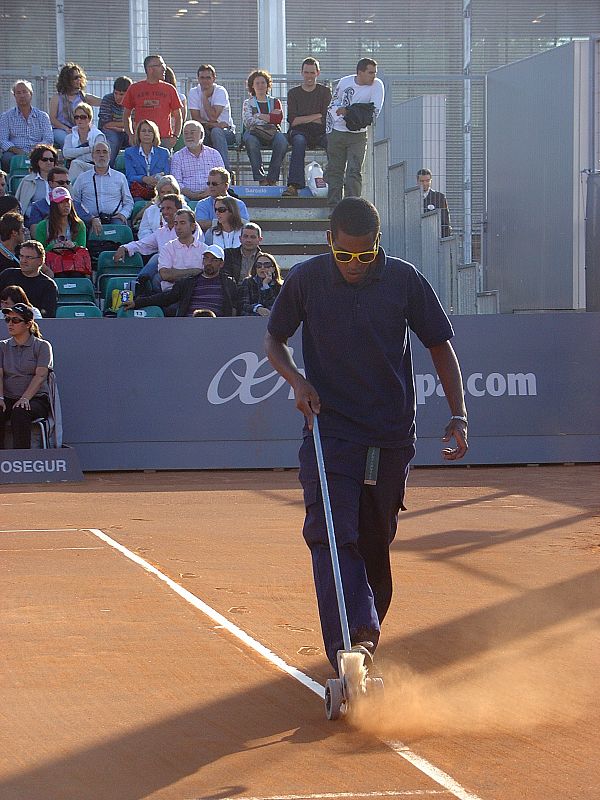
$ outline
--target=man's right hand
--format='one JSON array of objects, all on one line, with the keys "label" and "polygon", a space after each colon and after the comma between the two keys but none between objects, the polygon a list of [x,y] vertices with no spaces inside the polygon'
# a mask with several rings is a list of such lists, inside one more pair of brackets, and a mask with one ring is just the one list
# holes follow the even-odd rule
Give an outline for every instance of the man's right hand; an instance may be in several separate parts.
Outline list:
[{"label": "man's right hand", "polygon": [[121,245],[115,252],[113,258],[115,262],[119,262],[125,259],[128,255],[127,250],[125,246]]},{"label": "man's right hand", "polygon": [[134,310],[135,308],[135,304],[134,300],[130,300],[122,304],[122,307],[126,310]]},{"label": "man's right hand", "polygon": [[101,235],[103,230],[101,221],[98,217],[94,217],[91,221],[91,226],[93,233],[97,235]]},{"label": "man's right hand", "polygon": [[314,414],[319,414],[321,409],[319,396],[315,388],[300,374],[294,382],[293,386],[296,404],[296,408],[306,417],[309,430],[312,430]]}]

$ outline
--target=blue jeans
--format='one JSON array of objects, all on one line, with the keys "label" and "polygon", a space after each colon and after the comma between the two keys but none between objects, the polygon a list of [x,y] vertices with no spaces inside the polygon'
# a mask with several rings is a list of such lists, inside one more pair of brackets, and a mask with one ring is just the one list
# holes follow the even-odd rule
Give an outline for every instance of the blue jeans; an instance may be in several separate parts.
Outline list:
[{"label": "blue jeans", "polygon": [[152,290],[158,293],[162,291],[161,286],[161,279],[158,270],[158,265],[159,261],[158,252],[151,257],[138,274],[137,278],[138,282],[142,278],[146,278],[152,281]]},{"label": "blue jeans", "polygon": [[59,149],[63,148],[66,137],[68,134],[68,132],[62,129],[53,128],[54,142],[55,146]]},{"label": "blue jeans", "polygon": [[288,146],[287,138],[283,133],[277,132],[272,140],[271,147],[272,153],[268,171],[265,176],[262,159],[261,148],[261,142],[251,131],[245,131],[243,138],[248,156],[252,167],[253,177],[255,181],[260,181],[265,179],[275,184],[279,179],[282,162]]},{"label": "blue jeans", "polygon": [[228,145],[236,145],[236,137],[234,132],[230,129],[216,128],[206,129],[205,139],[205,143],[218,151],[222,157],[226,170],[231,171],[228,153]]},{"label": "blue jeans", "polygon": [[[290,158],[288,181],[288,185],[294,185],[298,188],[305,188],[305,154],[308,143],[304,134],[300,132],[294,132],[293,127],[288,134],[291,141],[291,146],[292,150]],[[326,149],[327,145],[327,137],[324,133],[317,142],[318,146]]]},{"label": "blue jeans", "polygon": [[129,140],[128,136],[125,132],[107,129],[103,132],[111,148],[111,153],[109,165],[113,169],[118,155],[120,150],[129,147]]},{"label": "blue jeans", "polygon": [[[365,485],[364,480],[368,447],[332,437],[323,436],[322,442],[347,614],[352,644],[370,640],[377,647],[382,622],[388,610],[392,596],[392,579],[389,550],[395,536],[399,510],[404,508],[403,501],[409,464],[415,453],[414,446],[380,450],[379,467],[375,485]],[[306,511],[303,534],[312,556],[313,572],[324,644],[330,662],[337,671],[337,650],[344,649],[324,512],[313,441],[312,437],[306,437],[299,451],[300,469],[299,478],[303,488]]]}]

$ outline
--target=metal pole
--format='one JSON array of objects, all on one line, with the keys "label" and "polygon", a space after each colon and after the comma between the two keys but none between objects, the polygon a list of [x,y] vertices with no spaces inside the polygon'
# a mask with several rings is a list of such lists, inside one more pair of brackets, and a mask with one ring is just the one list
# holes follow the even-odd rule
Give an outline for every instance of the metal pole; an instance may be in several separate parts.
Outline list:
[{"label": "metal pole", "polygon": [[57,68],[59,68],[66,63],[65,38],[65,27],[64,20],[65,16],[64,9],[64,0],[55,0],[56,35]]},{"label": "metal pole", "polygon": [[130,54],[130,67],[133,74],[144,72],[143,62],[145,57],[149,54],[150,45],[149,40],[148,0],[129,0],[129,32]]},{"label": "metal pole", "polygon": [[464,141],[463,178],[464,224],[464,250],[463,261],[467,264],[472,262],[472,197],[471,188],[472,184],[471,137],[471,0],[463,0],[463,70],[464,82],[463,105],[463,137]]},{"label": "metal pole", "polygon": [[287,58],[285,12],[285,0],[258,0],[258,34],[259,38],[258,47],[259,65],[274,75],[287,75]]}]

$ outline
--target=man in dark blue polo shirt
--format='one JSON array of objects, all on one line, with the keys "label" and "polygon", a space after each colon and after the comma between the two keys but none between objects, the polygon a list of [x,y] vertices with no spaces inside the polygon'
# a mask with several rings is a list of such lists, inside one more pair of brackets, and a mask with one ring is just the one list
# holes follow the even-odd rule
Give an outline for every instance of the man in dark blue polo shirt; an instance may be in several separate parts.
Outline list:
[{"label": "man in dark blue polo shirt", "polygon": [[[350,197],[341,201],[332,212],[328,240],[332,253],[316,257],[294,267],[283,286],[269,318],[265,349],[272,364],[294,389],[297,408],[305,415],[304,440],[300,450],[300,478],[304,491],[306,514],[303,533],[311,552],[322,630],[327,656],[337,671],[337,652],[343,644],[313,441],[311,435],[313,414],[318,414],[352,642],[378,642],[381,624],[391,602],[392,588],[389,547],[395,536],[398,512],[402,507],[409,464],[415,453],[415,401],[409,327],[429,350],[452,412],[443,440],[455,439],[456,447],[442,450],[445,460],[461,459],[467,451],[467,423],[460,368],[450,341],[454,331],[430,284],[412,265],[386,255],[379,246],[380,224],[377,208],[363,198]],[[301,324],[306,378],[298,371],[286,342]]]}]

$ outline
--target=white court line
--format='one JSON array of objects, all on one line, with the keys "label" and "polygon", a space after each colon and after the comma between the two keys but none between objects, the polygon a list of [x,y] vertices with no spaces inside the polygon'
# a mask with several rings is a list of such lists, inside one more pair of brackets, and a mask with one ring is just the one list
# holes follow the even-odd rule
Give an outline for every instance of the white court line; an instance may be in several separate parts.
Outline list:
[{"label": "white court line", "polygon": [[[324,687],[298,669],[290,665],[225,617],[142,558],[100,530],[90,528],[89,531],[148,572],[156,576],[180,596],[246,645],[283,671],[291,676],[319,696],[324,699]],[[380,740],[399,756],[404,759],[460,800],[483,800],[479,796],[468,791],[450,776],[411,750],[399,741]],[[334,797],[342,797],[345,795],[334,795]]]},{"label": "white court line", "polygon": [[46,548],[0,548],[0,552],[9,552],[13,553],[24,552],[30,553],[33,552],[44,552],[67,551],[74,551],[104,550],[104,547],[99,546],[97,547],[68,547]]},{"label": "white court line", "polygon": [[[390,790],[392,791],[369,792],[358,793],[354,792],[307,794],[280,795],[264,797],[263,796],[243,797],[223,797],[218,800],[342,800],[345,798],[370,798],[420,796],[442,795],[449,793],[444,790]],[[194,798],[191,800],[201,800],[201,798]]]},{"label": "white court line", "polygon": [[77,528],[58,528],[56,529],[18,529],[0,530],[0,534],[7,533],[15,533],[44,532],[65,532],[85,530],[90,530],[86,528],[85,529]]}]

